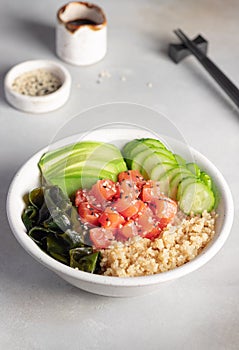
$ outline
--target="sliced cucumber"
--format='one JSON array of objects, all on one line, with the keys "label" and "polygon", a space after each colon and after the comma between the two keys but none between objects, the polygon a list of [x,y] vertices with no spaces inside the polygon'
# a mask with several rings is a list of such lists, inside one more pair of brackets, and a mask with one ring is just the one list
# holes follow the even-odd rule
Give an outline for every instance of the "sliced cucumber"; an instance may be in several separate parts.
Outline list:
[{"label": "sliced cucumber", "polygon": [[[177,196],[178,188],[180,182],[184,179],[189,177],[193,175],[189,170],[185,168],[185,169],[181,171],[173,177],[170,183],[169,190],[169,197],[175,200],[176,200]],[[196,178],[195,176],[195,180],[196,182]]]},{"label": "sliced cucumber", "polygon": [[160,188],[161,192],[168,196],[169,193],[170,183],[173,177],[177,174],[185,170],[185,168],[184,167],[175,165],[176,166],[172,168],[167,171],[162,175],[160,176],[158,180],[160,183]]},{"label": "sliced cucumber", "polygon": [[174,158],[175,158],[178,165],[181,166],[185,166],[186,164],[186,162],[184,158],[177,154],[174,154]]},{"label": "sliced cucumber", "polygon": [[[152,149],[151,148],[151,147],[146,145],[142,143],[139,143],[134,146],[136,147],[134,147],[129,151],[128,155],[131,160],[133,160],[133,159],[137,154],[146,150]],[[153,153],[153,150],[152,151]]]},{"label": "sliced cucumber", "polygon": [[176,166],[175,162],[170,162],[166,161],[168,162],[163,162],[157,165],[152,169],[150,174],[149,175],[151,180],[159,181],[160,176],[164,175],[167,171],[175,167]]},{"label": "sliced cucumber", "polygon": [[187,169],[189,169],[195,176],[199,177],[201,172],[200,167],[195,163],[190,162],[192,163],[187,163],[186,165]]},{"label": "sliced cucumber", "polygon": [[198,181],[195,177],[196,176],[189,176],[187,177],[182,179],[179,184],[178,186],[177,195],[177,200],[179,201],[181,197],[184,190],[188,184],[194,183]]},{"label": "sliced cucumber", "polygon": [[131,168],[132,162],[131,151],[140,144],[138,140],[134,140],[132,141],[127,143],[124,147],[122,151],[123,156],[127,165],[130,170]]},{"label": "sliced cucumber", "polygon": [[213,193],[205,184],[200,181],[197,182],[188,184],[185,188],[182,194],[179,202],[179,206],[182,211],[186,214],[191,214],[189,213],[193,212],[196,214],[200,214],[205,210],[209,212],[214,208],[215,202],[215,198]]},{"label": "sliced cucumber", "polygon": [[139,144],[139,141],[136,139],[133,140],[125,144],[125,146],[123,148],[122,153],[124,157],[127,157],[130,152],[135,146]]},{"label": "sliced cucumber", "polygon": [[143,143],[144,143],[144,144],[149,146],[150,145],[155,147],[156,148],[162,148],[166,149],[166,147],[160,140],[152,138],[143,138],[138,140]]},{"label": "sliced cucumber", "polygon": [[172,161],[176,162],[175,159],[174,155],[170,150],[164,149],[157,149],[159,150],[155,150],[155,154],[165,155],[168,159],[168,160],[172,160]]},{"label": "sliced cucumber", "polygon": [[[162,150],[162,152],[155,152],[151,155],[148,156],[145,160],[142,165],[142,174],[146,179],[150,178],[150,175],[153,168],[159,164],[170,161],[173,162],[174,160],[173,156],[171,152],[166,150]],[[175,164],[176,166],[176,161]]]},{"label": "sliced cucumber", "polygon": [[[127,161],[130,168],[132,164],[132,162],[137,155],[137,154],[149,149],[151,149],[153,153],[158,151],[164,153],[165,151],[165,154],[172,158],[174,158],[172,153],[164,147],[159,147],[158,144],[157,140],[149,139],[155,141],[155,145],[152,141],[152,145],[151,143],[147,143],[141,142],[137,144],[133,145],[135,146],[131,148],[128,150],[127,157]],[[157,148],[156,146],[157,144]],[[160,144],[161,146],[161,143]]]},{"label": "sliced cucumber", "polygon": [[[193,212],[200,215],[204,210],[210,211],[217,205],[218,199],[216,188],[211,178],[206,172],[202,171],[198,165],[192,162],[187,164],[184,158],[177,154],[173,154],[161,141],[150,138],[144,138],[140,139],[134,140],[125,145],[123,150],[123,154],[130,169],[139,170],[146,179],[151,179],[160,182],[160,188],[161,192],[179,202],[180,209],[186,214]],[[104,170],[105,172],[112,169],[109,164]]]},{"label": "sliced cucumber", "polygon": [[179,173],[184,171],[186,167],[180,166],[176,164],[173,168],[169,169],[166,173],[159,177],[159,181],[163,180],[165,178],[169,178],[170,180],[171,181],[174,176]]},{"label": "sliced cucumber", "polygon": [[206,186],[211,189],[212,187],[212,179],[206,172],[202,171],[200,175],[200,180],[204,183],[205,183]]},{"label": "sliced cucumber", "polygon": [[132,161],[131,168],[133,170],[138,170],[140,173],[142,170],[142,165],[144,161],[147,157],[151,155],[152,157],[153,151],[150,149],[148,149],[144,151],[137,154]]}]

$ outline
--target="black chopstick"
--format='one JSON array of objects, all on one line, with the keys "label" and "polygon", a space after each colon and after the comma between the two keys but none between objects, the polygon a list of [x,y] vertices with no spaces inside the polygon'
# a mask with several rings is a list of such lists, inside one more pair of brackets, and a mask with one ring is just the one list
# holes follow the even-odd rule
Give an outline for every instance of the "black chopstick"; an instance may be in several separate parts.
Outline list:
[{"label": "black chopstick", "polygon": [[239,90],[227,77],[205,54],[181,31],[183,30],[178,29],[174,31],[175,33],[185,45],[204,67],[208,72],[217,82],[238,107],[239,107]]}]

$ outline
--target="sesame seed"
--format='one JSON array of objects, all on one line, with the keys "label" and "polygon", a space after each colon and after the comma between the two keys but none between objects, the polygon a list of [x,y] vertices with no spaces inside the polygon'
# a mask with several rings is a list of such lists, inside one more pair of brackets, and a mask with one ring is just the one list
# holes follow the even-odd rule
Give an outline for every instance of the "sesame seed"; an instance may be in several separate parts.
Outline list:
[{"label": "sesame seed", "polygon": [[54,92],[60,88],[62,84],[61,80],[57,76],[50,72],[44,69],[39,69],[27,72],[26,72],[18,76],[14,81],[12,85],[12,89],[17,92],[24,95],[33,96],[42,96],[50,94]]}]

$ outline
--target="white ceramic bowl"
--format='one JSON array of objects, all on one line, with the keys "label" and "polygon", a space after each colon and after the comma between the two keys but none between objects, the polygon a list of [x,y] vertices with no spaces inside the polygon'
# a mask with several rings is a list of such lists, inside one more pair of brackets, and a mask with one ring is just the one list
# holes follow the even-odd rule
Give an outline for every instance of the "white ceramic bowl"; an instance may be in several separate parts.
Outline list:
[{"label": "white ceramic bowl", "polygon": [[[32,60],[23,62],[15,66],[9,70],[5,77],[4,84],[5,95],[8,102],[14,107],[18,109],[26,112],[35,113],[43,113],[52,111],[59,108],[65,104],[68,99],[70,94],[71,84],[71,77],[69,73],[66,68],[62,65],[53,61],[45,60]],[[60,79],[62,84],[61,87],[54,92],[44,96],[33,96],[23,95],[17,92],[12,89],[12,85],[15,79],[22,74],[28,72],[38,69],[44,69],[56,75]]]},{"label": "white ceramic bowl", "polygon": [[[92,274],[76,270],[61,263],[55,260],[42,251],[27,234],[23,223],[21,219],[21,215],[25,205],[23,200],[23,196],[35,187],[39,185],[39,170],[37,164],[42,154],[49,150],[46,148],[37,153],[29,160],[25,163],[15,176],[10,187],[7,200],[7,212],[10,225],[15,236],[24,249],[38,261],[53,271],[65,280],[75,286],[84,290],[94,293],[107,296],[134,296],[151,292],[155,289],[160,287],[163,283],[183,276],[199,268],[210,260],[221,248],[229,235],[232,224],[234,212],[233,202],[230,190],[225,180],[222,175],[212,163],[201,154],[192,148],[189,149],[195,161],[205,170],[211,175],[220,193],[220,200],[217,211],[219,215],[216,227],[216,233],[213,239],[200,255],[193,260],[180,267],[170,271],[150,276],[126,278],[111,277]],[[116,145],[120,147],[128,140],[136,138],[153,136],[142,130],[121,129],[121,130],[112,129],[106,132],[106,130],[93,132],[87,139],[111,142],[117,141]],[[184,144],[172,139],[167,142],[174,151],[187,159],[188,155],[188,147]],[[75,142],[80,139],[77,135],[63,140],[57,144],[57,147]]]}]

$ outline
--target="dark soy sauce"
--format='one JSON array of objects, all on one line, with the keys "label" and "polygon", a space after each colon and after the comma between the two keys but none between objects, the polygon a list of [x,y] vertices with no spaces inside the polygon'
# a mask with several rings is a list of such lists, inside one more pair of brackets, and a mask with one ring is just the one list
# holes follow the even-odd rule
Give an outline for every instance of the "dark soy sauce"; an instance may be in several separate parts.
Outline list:
[{"label": "dark soy sauce", "polygon": [[80,19],[75,19],[67,22],[66,25],[67,29],[73,32],[79,28],[80,26],[85,25],[97,25],[97,23],[96,22],[91,20],[87,18],[78,18]]}]

